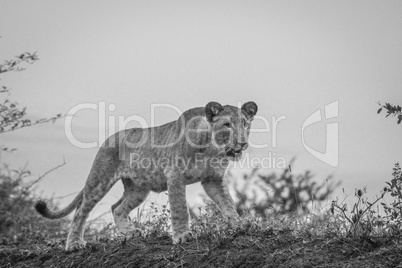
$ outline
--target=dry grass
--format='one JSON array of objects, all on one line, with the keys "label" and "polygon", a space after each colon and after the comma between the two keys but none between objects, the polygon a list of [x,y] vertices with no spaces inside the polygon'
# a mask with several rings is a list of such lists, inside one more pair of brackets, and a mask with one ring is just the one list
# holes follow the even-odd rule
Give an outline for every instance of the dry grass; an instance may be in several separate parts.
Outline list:
[{"label": "dry grass", "polygon": [[[252,208],[244,212],[240,220],[231,223],[222,218],[221,214],[214,204],[207,202],[206,206],[192,211],[191,229],[194,235],[194,241],[183,245],[172,245],[170,234],[169,204],[161,206],[151,203],[151,210],[139,210],[132,221],[147,234],[145,238],[128,238],[120,234],[112,224],[107,225],[100,230],[88,226],[86,233],[87,247],[79,252],[68,253],[64,252],[65,234],[60,239],[60,233],[50,234],[37,229],[31,233],[26,228],[22,236],[15,238],[3,237],[0,247],[0,267],[184,267],[349,267],[357,265],[364,267],[396,267],[402,262],[401,223],[402,216],[399,212],[401,208],[400,195],[401,179],[399,166],[396,166],[393,180],[378,195],[374,200],[368,200],[366,190],[357,190],[347,206],[345,200],[334,200],[328,208],[320,208],[319,204],[315,204],[316,210],[312,213],[282,213],[266,215],[266,217],[254,217]],[[383,198],[386,194],[391,198],[391,202],[386,203]],[[381,204],[384,210],[373,209]]]}]

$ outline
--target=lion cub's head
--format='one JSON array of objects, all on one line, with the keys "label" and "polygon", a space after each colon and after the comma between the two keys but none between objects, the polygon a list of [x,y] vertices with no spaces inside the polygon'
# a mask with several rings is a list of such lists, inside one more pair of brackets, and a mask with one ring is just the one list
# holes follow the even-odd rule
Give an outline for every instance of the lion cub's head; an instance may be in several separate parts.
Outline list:
[{"label": "lion cub's head", "polygon": [[211,140],[212,144],[219,149],[219,154],[224,154],[233,160],[237,160],[241,157],[242,151],[248,147],[248,138],[250,130],[250,125],[252,120],[258,109],[257,105],[253,102],[248,102],[242,105],[240,109],[234,106],[227,105],[223,106],[216,102],[209,102],[205,107],[206,118],[212,127]]}]

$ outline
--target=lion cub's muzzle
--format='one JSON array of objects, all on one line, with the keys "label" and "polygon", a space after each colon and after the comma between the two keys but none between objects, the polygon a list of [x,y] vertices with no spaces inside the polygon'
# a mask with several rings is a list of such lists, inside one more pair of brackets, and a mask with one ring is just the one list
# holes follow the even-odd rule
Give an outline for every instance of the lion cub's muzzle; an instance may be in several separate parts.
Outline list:
[{"label": "lion cub's muzzle", "polygon": [[239,142],[241,143],[237,143],[232,147],[227,147],[225,150],[226,155],[230,157],[235,157],[233,158],[239,157],[242,155],[242,151],[246,150],[248,146],[248,143],[246,142]]}]

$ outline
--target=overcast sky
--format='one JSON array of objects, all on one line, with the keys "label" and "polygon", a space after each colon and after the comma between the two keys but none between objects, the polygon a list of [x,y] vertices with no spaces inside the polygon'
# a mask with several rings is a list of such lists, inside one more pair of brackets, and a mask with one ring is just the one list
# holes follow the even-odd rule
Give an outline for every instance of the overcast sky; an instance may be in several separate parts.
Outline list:
[{"label": "overcast sky", "polygon": [[[249,139],[259,144],[268,143],[268,149],[249,148],[250,157],[267,158],[270,152],[287,163],[296,156],[292,169],[295,174],[310,170],[321,180],[330,175],[341,182],[347,193],[353,194],[355,188],[366,186],[370,192],[377,193],[391,176],[393,164],[401,159],[401,125],[397,125],[395,118],[384,119],[385,114],[377,115],[378,101],[402,104],[402,1],[137,1],[11,1],[1,0],[0,5],[0,60],[5,60],[26,51],[37,51],[40,61],[27,67],[25,72],[4,74],[1,83],[13,89],[11,98],[28,107],[27,112],[34,119],[65,113],[80,103],[115,104],[116,110],[107,112],[106,116],[125,116],[138,115],[151,122],[151,104],[171,104],[184,111],[193,107],[200,107],[212,100],[233,105],[252,100],[258,104],[260,117],[266,118],[271,125],[271,133],[253,133]],[[32,172],[41,174],[65,160],[67,165],[47,176],[39,185],[38,192],[46,196],[61,196],[77,192],[83,187],[97,150],[77,148],[66,139],[64,119],[52,124],[32,127],[1,135],[1,144],[19,149],[12,154],[2,153],[1,160],[10,164],[14,168],[22,167],[27,163]],[[327,123],[337,123],[339,128],[339,160],[336,168],[324,163],[309,153],[302,144],[302,123],[320,108],[325,119],[324,106],[337,101],[339,116],[307,127],[304,132],[306,145],[325,153]],[[79,111],[73,121],[73,133],[79,141],[98,141],[98,110]],[[156,125],[176,120],[179,115],[172,109],[160,108],[155,111]],[[108,195],[100,206],[107,208],[122,195],[119,184]],[[285,118],[277,124],[276,147],[273,143],[272,118]],[[197,185],[190,188],[191,197],[201,189]],[[263,120],[256,120],[254,127],[263,128]],[[62,199],[61,205],[67,204],[73,197]],[[341,187],[336,193],[342,194]]]}]

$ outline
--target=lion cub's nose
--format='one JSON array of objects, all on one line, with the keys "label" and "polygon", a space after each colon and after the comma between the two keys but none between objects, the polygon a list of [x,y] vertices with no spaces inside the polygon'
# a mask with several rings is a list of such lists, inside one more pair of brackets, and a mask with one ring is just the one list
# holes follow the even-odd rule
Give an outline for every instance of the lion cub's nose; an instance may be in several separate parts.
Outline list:
[{"label": "lion cub's nose", "polygon": [[240,148],[244,150],[247,149],[248,145],[248,143],[246,142],[238,142],[238,146],[239,145],[242,147]]}]

